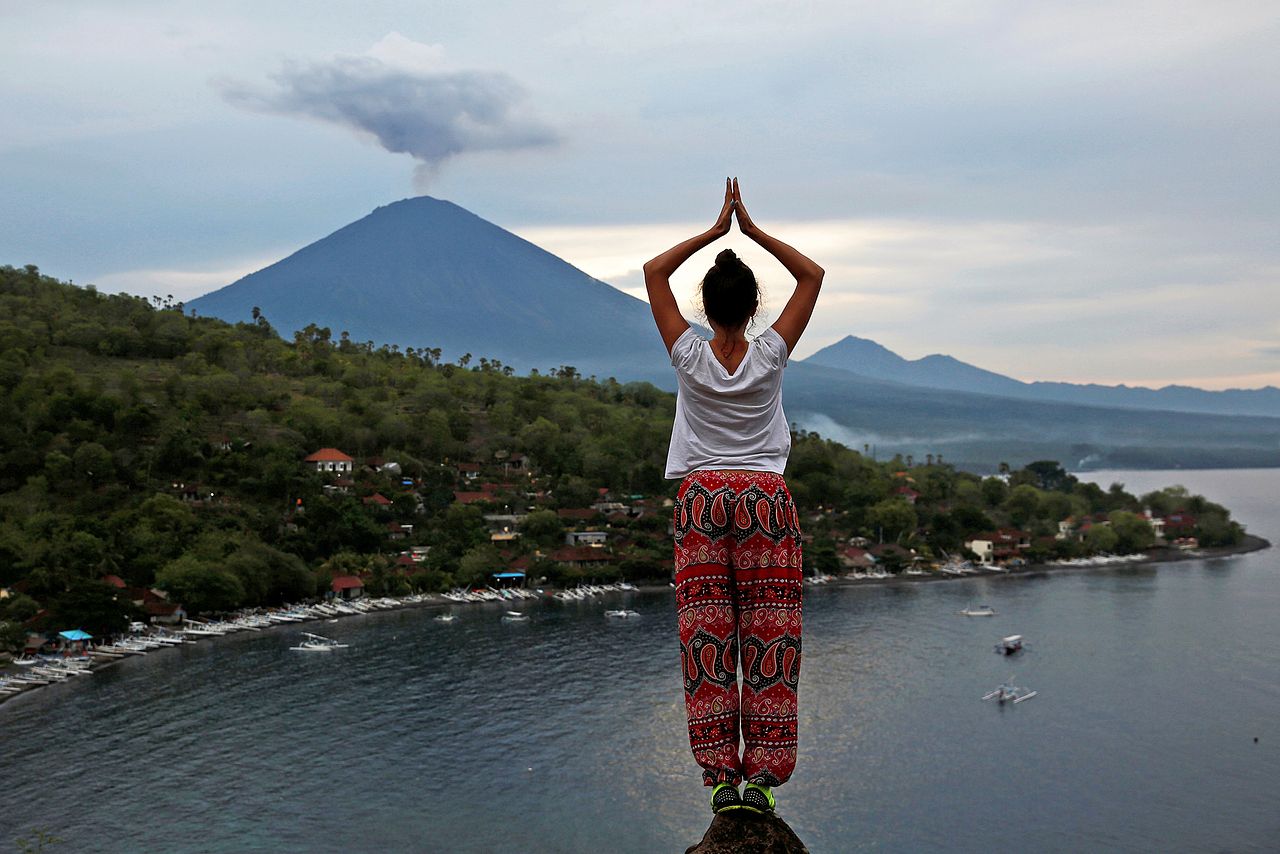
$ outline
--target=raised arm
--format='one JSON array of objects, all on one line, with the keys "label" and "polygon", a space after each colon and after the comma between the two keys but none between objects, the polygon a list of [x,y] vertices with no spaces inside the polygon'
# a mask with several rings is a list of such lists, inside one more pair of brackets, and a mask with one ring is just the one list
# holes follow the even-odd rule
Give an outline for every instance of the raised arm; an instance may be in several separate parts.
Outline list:
[{"label": "raised arm", "polygon": [[737,181],[733,179],[731,187],[735,212],[741,231],[761,246],[778,260],[796,280],[796,287],[782,312],[771,327],[786,341],[789,355],[794,349],[810,320],[821,286],[825,270],[791,246],[769,235],[754,224],[742,203]]},{"label": "raised arm", "polygon": [[728,233],[731,226],[733,203],[732,186],[727,178],[723,208],[714,224],[709,230],[682,242],[644,264],[643,270],[648,297],[656,324],[669,353],[676,340],[689,328],[689,324],[680,311],[670,286],[670,276],[690,257],[698,251]]}]

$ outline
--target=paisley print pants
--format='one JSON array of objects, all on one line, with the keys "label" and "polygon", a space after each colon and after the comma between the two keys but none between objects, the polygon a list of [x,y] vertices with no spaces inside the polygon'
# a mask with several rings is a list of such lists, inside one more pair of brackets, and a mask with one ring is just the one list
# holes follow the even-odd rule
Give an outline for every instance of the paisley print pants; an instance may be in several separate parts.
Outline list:
[{"label": "paisley print pants", "polygon": [[[794,769],[797,755],[797,692],[801,658],[802,600],[802,557],[800,532],[795,504],[782,477],[773,473],[710,470],[694,472],[683,480],[675,505],[675,560],[678,616],[688,727],[692,751],[707,785],[745,780],[774,787],[787,781]],[[738,687],[738,664],[742,672],[741,702]]]}]

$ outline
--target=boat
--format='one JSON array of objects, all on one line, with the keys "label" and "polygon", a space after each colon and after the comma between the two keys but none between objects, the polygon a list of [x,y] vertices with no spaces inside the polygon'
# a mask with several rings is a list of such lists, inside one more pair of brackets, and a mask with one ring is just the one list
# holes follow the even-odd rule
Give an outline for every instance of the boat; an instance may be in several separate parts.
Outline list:
[{"label": "boat", "polygon": [[449,623],[456,620],[457,616],[453,614],[440,614],[433,619],[437,622]]},{"label": "boat", "polygon": [[312,633],[302,632],[306,639],[300,645],[289,648],[294,651],[322,651],[326,652],[350,647],[344,643],[340,643],[336,640]]},{"label": "boat", "polygon": [[529,615],[516,611],[507,611],[501,618],[503,622],[524,622],[529,620]]},{"label": "boat", "polygon": [[1021,635],[1011,635],[1001,639],[1000,643],[996,645],[996,650],[1001,653],[1007,655],[1011,655],[1020,651],[1023,649],[1023,639]]},{"label": "boat", "polygon": [[639,612],[632,610],[621,609],[623,610],[605,610],[604,615],[609,618],[630,619],[636,618],[640,616]]},{"label": "boat", "polygon": [[983,700],[995,700],[1000,704],[1008,703],[1015,704],[1028,700],[1038,695],[1038,691],[1031,691],[1014,685],[1011,681],[1002,684],[982,697]]},{"label": "boat", "polygon": [[958,612],[959,614],[970,617],[989,617],[995,615],[995,611],[990,605],[985,605],[971,606]]}]

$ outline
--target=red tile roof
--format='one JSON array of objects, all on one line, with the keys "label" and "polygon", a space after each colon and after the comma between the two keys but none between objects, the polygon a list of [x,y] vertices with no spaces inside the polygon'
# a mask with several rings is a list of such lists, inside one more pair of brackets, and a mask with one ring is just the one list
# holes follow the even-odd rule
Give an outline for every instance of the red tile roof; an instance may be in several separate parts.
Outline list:
[{"label": "red tile roof", "polygon": [[592,519],[599,515],[598,511],[588,508],[568,508],[564,509],[559,509],[556,511],[559,518],[563,519],[582,520]]},{"label": "red tile roof", "polygon": [[466,504],[482,501],[493,501],[495,497],[492,492],[483,492],[454,491],[454,500],[459,503]]},{"label": "red tile roof", "polygon": [[392,501],[379,493],[374,493],[373,495],[363,498],[362,500],[364,504],[369,505],[375,504],[383,506],[387,506],[392,504]]},{"label": "red tile roof", "polygon": [[353,458],[334,448],[321,448],[321,449],[304,458],[304,462],[354,462]]},{"label": "red tile roof", "polygon": [[119,576],[112,574],[108,574],[101,579],[106,583],[114,587],[123,589],[127,587],[127,584]]},{"label": "red tile roof", "polygon": [[559,562],[607,562],[611,561],[611,556],[602,549],[588,546],[572,547],[567,546],[554,550],[550,555],[550,559]]},{"label": "red tile roof", "polygon": [[349,575],[342,575],[334,578],[330,586],[334,592],[338,592],[348,589],[363,588],[363,583],[358,577]]}]

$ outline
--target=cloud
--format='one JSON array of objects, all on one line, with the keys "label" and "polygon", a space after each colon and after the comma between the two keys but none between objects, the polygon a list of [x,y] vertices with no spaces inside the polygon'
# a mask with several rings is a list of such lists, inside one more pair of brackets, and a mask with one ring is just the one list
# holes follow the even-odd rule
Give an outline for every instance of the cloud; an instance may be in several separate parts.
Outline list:
[{"label": "cloud", "polygon": [[222,287],[275,262],[292,250],[280,249],[272,253],[250,258],[238,258],[204,269],[152,268],[125,270],[94,276],[91,283],[102,293],[126,293],[145,297],[170,295],[181,301],[190,300]]},{"label": "cloud", "polygon": [[224,98],[233,105],[263,113],[309,117],[369,134],[388,152],[408,154],[417,161],[416,183],[423,188],[447,160],[463,153],[481,151],[512,151],[552,145],[559,140],[556,131],[524,112],[525,91],[512,77],[500,72],[444,69],[442,51],[438,46],[422,45],[392,32],[361,57],[341,55],[319,62],[286,61],[280,72],[269,75],[275,86],[267,89],[231,80],[214,81]]}]

